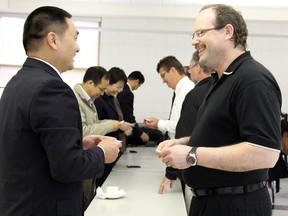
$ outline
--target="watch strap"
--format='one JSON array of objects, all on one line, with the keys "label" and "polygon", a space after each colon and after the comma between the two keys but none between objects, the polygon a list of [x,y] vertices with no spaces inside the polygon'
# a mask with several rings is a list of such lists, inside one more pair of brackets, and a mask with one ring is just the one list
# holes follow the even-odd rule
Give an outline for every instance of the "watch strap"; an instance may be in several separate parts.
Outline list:
[{"label": "watch strap", "polygon": [[189,153],[194,154],[195,154],[196,157],[196,151],[198,147],[193,146]]}]

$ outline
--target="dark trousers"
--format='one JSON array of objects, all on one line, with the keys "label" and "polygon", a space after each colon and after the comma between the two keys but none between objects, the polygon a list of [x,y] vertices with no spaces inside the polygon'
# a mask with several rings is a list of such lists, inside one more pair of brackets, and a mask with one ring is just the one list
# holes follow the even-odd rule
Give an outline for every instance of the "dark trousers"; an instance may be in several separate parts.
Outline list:
[{"label": "dark trousers", "polygon": [[102,186],[102,185],[105,181],[110,173],[112,169],[115,164],[115,162],[114,162],[110,164],[105,164],[105,166],[103,176],[98,179],[95,178],[93,179],[84,180],[84,210],[86,210],[94,198],[96,194],[96,190],[97,188]]},{"label": "dark trousers", "polygon": [[193,197],[191,203],[189,214],[189,216],[272,216],[272,206],[268,190],[265,186],[265,188],[249,193],[237,195],[226,195],[197,197]]},{"label": "dark trousers", "polygon": [[94,198],[96,194],[96,190],[97,188],[102,186],[105,181],[112,170],[118,159],[121,157],[122,153],[120,152],[118,157],[117,158],[114,162],[109,164],[105,164],[105,166],[103,176],[97,179],[92,179],[84,180],[84,210],[86,210]]}]

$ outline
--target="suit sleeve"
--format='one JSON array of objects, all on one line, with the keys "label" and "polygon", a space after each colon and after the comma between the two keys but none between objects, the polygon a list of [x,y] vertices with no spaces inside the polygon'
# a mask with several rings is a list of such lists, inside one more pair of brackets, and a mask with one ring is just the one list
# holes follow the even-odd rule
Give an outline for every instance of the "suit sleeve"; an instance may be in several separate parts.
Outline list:
[{"label": "suit sleeve", "polygon": [[62,81],[53,79],[48,81],[42,85],[38,91],[38,94],[34,97],[33,102],[29,111],[30,120],[33,130],[38,136],[41,142],[42,147],[47,154],[51,177],[61,182],[68,182],[81,180],[101,176],[104,170],[104,154],[101,148],[97,147],[84,151],[82,147],[82,124],[77,101],[71,88]]},{"label": "suit sleeve", "polygon": [[[114,131],[113,127],[113,123],[112,120],[107,119],[105,120],[99,120],[99,119],[97,116],[96,119],[98,119],[98,122],[94,124],[88,124],[86,120],[86,118],[81,106],[79,106],[82,120],[83,134],[85,136],[93,134],[96,135],[105,135],[109,133]],[[98,112],[95,114],[98,115]]]},{"label": "suit sleeve", "polygon": [[126,95],[121,97],[121,101],[120,99],[119,101],[124,117],[125,121],[132,123],[136,123],[136,119],[134,115],[134,96],[132,92],[131,92],[124,94]]},{"label": "suit sleeve", "polygon": [[166,177],[167,178],[171,180],[176,180],[177,178],[182,179],[182,174],[181,170],[170,167],[166,167],[165,175]]},{"label": "suit sleeve", "polygon": [[[128,92],[125,94],[121,95],[118,99],[123,113],[124,119],[127,122],[134,123],[138,123],[136,121],[136,119],[134,115],[134,95],[132,92]],[[133,129],[133,133],[137,136],[141,136],[143,132],[139,126],[140,125],[136,124],[135,125]]]}]

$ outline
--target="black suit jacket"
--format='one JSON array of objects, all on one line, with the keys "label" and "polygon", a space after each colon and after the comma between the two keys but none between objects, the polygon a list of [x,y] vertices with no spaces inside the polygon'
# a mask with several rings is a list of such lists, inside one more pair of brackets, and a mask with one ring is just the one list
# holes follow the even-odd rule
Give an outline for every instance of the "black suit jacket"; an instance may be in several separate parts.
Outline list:
[{"label": "black suit jacket", "polygon": [[83,179],[87,179],[102,175],[104,168],[104,155],[102,150],[97,147],[86,151],[82,151],[82,124],[78,104],[74,94],[70,87],[64,82],[53,68],[41,61],[28,57],[22,68],[9,82],[3,92],[0,103],[0,208],[1,216],[22,216],[39,215],[43,216],[66,215],[83,215]]},{"label": "black suit jacket", "polygon": [[[101,97],[97,98],[94,102],[95,105],[97,110],[98,117],[100,120],[109,119],[120,121],[117,110],[115,105],[113,96],[108,96],[105,92]],[[108,136],[111,136],[117,138],[115,139],[119,139],[119,133],[122,131],[118,130],[116,131],[105,134]]]},{"label": "black suit jacket", "polygon": [[211,77],[209,77],[202,80],[186,95],[184,100],[182,106],[180,117],[175,130],[175,138],[177,139],[183,137],[190,136],[195,126],[197,119],[197,114],[199,109],[210,86],[212,81],[213,81]]},{"label": "black suit jacket", "polygon": [[124,120],[127,122],[132,123],[136,123],[133,129],[133,134],[138,137],[140,137],[141,136],[143,132],[137,123],[134,114],[134,95],[132,91],[130,89],[127,83],[126,83],[124,87],[122,92],[118,93],[117,98],[120,104],[123,114]]},{"label": "black suit jacket", "polygon": [[[197,115],[199,108],[201,105],[208,90],[211,85],[213,78],[209,77],[202,80],[186,95],[182,105],[182,108],[179,120],[176,126],[175,138],[177,139],[178,138],[190,136],[195,126],[197,119]],[[166,170],[166,177],[174,181],[177,177],[182,178],[182,176],[181,171],[178,170],[171,167],[167,167]]]}]

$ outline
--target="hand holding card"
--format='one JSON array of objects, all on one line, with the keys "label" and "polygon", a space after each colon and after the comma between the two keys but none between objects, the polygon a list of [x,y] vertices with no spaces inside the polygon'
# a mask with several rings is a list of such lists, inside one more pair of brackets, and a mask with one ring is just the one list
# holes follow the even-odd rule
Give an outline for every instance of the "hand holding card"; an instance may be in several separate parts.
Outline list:
[{"label": "hand holding card", "polygon": [[147,123],[145,122],[150,123],[152,122],[149,118],[145,118],[147,119],[144,119],[144,123]]}]

